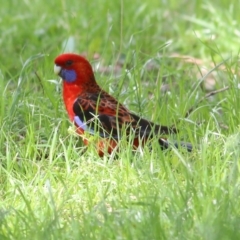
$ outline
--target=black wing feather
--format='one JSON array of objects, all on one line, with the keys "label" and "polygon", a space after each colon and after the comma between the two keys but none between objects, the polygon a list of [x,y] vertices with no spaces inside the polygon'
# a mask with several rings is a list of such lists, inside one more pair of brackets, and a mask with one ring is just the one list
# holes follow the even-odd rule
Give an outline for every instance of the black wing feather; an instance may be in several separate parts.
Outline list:
[{"label": "black wing feather", "polygon": [[78,116],[88,127],[92,131],[98,131],[102,137],[108,137],[110,136],[117,139],[120,137],[122,128],[124,125],[124,129],[128,135],[132,129],[137,136],[144,137],[150,137],[154,135],[159,135],[168,134],[171,132],[176,132],[176,130],[168,127],[164,126],[157,125],[132,113],[129,112],[123,105],[119,103],[112,97],[106,92],[102,91],[101,93],[87,93],[83,94],[77,98],[73,106],[73,110],[76,116]]}]

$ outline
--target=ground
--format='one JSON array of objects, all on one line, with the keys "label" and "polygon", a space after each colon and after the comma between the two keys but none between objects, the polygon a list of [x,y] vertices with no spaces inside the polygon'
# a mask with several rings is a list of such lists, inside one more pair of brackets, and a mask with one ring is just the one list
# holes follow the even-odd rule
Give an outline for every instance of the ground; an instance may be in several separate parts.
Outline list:
[{"label": "ground", "polygon": [[[165,1],[151,0],[144,2],[139,0],[127,1],[55,1],[38,0],[28,1],[9,0],[1,3],[0,14],[0,124],[1,128],[0,141],[0,197],[0,239],[7,239],[236,239],[240,238],[239,221],[240,217],[239,186],[239,106],[240,102],[238,65],[239,45],[239,2],[222,0],[212,2],[200,0],[193,1],[177,0]],[[166,125],[174,125],[180,129],[179,133],[170,139],[190,141],[196,149],[190,154],[182,149],[160,150],[155,139],[149,146],[133,152],[129,143],[123,139],[118,153],[99,158],[93,146],[86,149],[72,131],[72,123],[68,120],[61,97],[61,81],[53,72],[53,61],[58,54],[69,51],[85,55],[93,65],[97,81],[105,90],[112,94],[134,112],[152,121]]]}]

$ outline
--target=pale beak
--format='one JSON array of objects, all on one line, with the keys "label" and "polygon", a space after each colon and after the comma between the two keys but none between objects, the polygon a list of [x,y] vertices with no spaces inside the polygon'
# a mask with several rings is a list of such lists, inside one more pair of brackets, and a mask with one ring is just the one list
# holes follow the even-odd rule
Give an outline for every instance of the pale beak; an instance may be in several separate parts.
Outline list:
[{"label": "pale beak", "polygon": [[54,73],[57,75],[59,75],[61,71],[61,67],[55,64],[54,67]]}]

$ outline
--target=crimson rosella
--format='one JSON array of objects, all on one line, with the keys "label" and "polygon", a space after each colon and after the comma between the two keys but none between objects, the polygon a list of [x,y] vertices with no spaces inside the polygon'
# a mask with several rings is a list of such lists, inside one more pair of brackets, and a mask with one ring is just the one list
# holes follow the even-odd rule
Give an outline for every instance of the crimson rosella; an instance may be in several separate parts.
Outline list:
[{"label": "crimson rosella", "polygon": [[[54,72],[63,79],[63,98],[67,112],[71,121],[73,121],[77,129],[77,133],[83,138],[84,144],[88,144],[87,133],[92,135],[97,134],[100,138],[96,145],[99,156],[103,156],[106,152],[110,153],[117,147],[118,142],[121,138],[123,131],[130,141],[132,141],[133,147],[135,150],[141,143],[141,146],[154,136],[159,136],[158,142],[163,149],[167,148],[171,145],[169,141],[162,136],[164,135],[177,132],[178,131],[174,128],[158,125],[151,122],[132,113],[124,106],[100,87],[97,83],[90,63],[83,57],[79,55],[71,53],[66,53],[58,56],[55,60]],[[190,151],[192,150],[192,144],[181,142],[172,144],[176,147],[182,146],[183,147]]]}]

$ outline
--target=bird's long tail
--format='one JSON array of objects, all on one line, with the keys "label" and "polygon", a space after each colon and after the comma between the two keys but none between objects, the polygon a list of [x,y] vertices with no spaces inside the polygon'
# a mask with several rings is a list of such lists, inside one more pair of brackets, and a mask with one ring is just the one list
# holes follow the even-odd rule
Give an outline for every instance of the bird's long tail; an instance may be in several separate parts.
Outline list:
[{"label": "bird's long tail", "polygon": [[187,142],[175,142],[177,141],[170,142],[169,140],[162,138],[160,138],[159,141],[159,143],[162,148],[163,149],[167,149],[171,147],[172,146],[178,148],[182,147],[183,148],[187,150],[188,152],[192,152],[193,148],[192,144]]}]

